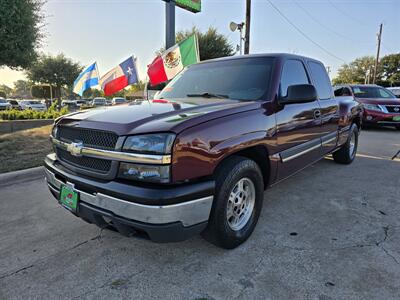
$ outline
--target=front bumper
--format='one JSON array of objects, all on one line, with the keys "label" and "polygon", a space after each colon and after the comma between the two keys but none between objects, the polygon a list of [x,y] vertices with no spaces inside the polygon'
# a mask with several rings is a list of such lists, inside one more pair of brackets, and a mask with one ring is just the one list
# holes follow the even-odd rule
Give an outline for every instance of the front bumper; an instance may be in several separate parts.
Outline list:
[{"label": "front bumper", "polygon": [[363,120],[363,124],[370,125],[394,126],[400,126],[400,120],[396,121],[393,119],[396,117],[400,118],[400,113],[389,113],[374,111],[364,109]]},{"label": "front bumper", "polygon": [[46,157],[45,164],[46,181],[50,190],[56,199],[59,199],[60,190],[62,185],[68,185],[79,193],[79,202],[78,209],[74,214],[90,223],[93,223],[101,227],[111,226],[124,235],[131,236],[138,232],[146,233],[151,240],[161,242],[180,241],[199,233],[206,228],[213,201],[214,182],[212,181],[189,185],[161,189],[157,188],[140,187],[125,183],[97,181],[71,173],[56,161],[56,157],[52,154]]}]

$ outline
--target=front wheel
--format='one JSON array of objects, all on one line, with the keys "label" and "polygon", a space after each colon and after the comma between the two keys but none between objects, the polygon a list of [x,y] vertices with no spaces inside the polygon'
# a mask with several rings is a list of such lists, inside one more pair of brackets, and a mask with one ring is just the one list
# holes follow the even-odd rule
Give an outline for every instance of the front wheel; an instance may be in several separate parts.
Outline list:
[{"label": "front wheel", "polygon": [[216,177],[216,191],[208,225],[206,229],[203,233],[203,237],[212,243],[226,249],[233,249],[248,239],[255,227],[261,211],[262,206],[264,186],[262,173],[258,165],[252,160],[243,157],[233,156],[223,163],[217,172]]},{"label": "front wheel", "polygon": [[333,157],[335,161],[336,162],[342,164],[349,164],[353,162],[355,158],[357,152],[358,144],[358,139],[359,133],[358,128],[356,124],[352,124],[352,125],[349,131],[349,136],[347,142],[337,151],[333,153]]},{"label": "front wheel", "polygon": [[396,129],[399,130],[400,130],[400,125],[396,125]]}]

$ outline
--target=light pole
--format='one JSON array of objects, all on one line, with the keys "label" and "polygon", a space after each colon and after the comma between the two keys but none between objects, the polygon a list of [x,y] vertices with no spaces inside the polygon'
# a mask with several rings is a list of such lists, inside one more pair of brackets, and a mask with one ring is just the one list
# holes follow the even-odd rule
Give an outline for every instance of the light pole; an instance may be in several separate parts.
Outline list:
[{"label": "light pole", "polygon": [[243,53],[243,41],[246,39],[243,36],[243,29],[245,25],[245,23],[244,22],[240,23],[231,22],[229,27],[232,32],[235,32],[237,29],[240,33],[240,41],[239,45],[240,55],[244,54]]}]

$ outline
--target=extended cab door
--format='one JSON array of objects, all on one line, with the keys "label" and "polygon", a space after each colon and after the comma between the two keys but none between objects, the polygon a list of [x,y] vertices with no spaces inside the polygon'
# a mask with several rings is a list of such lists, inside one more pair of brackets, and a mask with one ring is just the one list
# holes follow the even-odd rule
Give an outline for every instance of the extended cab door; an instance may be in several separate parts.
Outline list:
[{"label": "extended cab door", "polygon": [[321,131],[322,153],[325,154],[329,152],[335,148],[337,141],[338,132],[339,112],[338,102],[334,95],[330,80],[325,68],[319,61],[308,60],[307,64],[310,71],[312,83],[316,88],[321,110]]},{"label": "extended cab door", "polygon": [[[290,175],[317,160],[321,157],[321,149],[320,128],[321,124],[320,113],[320,108],[318,100],[305,103],[288,104],[280,107],[276,114],[277,130],[276,136],[280,159],[280,163],[278,169],[278,180],[282,179]],[[279,97],[286,97],[288,86],[300,84],[311,84],[310,80],[303,61],[299,59],[287,59],[283,64],[280,83]]]}]

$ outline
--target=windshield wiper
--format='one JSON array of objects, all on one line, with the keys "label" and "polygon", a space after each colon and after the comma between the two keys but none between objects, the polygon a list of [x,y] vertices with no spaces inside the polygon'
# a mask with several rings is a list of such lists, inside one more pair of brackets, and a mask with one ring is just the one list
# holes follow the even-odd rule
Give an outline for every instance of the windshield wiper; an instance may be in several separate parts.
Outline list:
[{"label": "windshield wiper", "polygon": [[205,92],[206,93],[196,94],[187,94],[187,97],[194,97],[211,98],[221,98],[226,99],[230,97],[227,95],[221,94],[217,94]]}]

